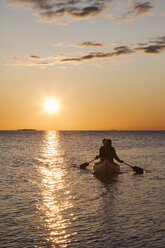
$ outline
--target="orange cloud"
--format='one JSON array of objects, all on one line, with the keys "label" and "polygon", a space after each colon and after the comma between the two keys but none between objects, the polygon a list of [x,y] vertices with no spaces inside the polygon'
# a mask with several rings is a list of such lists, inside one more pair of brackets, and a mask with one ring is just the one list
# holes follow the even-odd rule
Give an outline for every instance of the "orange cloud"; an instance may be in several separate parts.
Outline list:
[{"label": "orange cloud", "polygon": [[161,13],[161,16],[165,16],[165,11]]}]

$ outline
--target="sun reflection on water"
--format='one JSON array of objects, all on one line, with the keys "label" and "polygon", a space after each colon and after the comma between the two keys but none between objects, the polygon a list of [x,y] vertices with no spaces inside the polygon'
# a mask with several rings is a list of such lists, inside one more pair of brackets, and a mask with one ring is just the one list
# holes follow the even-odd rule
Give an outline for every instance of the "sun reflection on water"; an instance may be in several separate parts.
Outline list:
[{"label": "sun reflection on water", "polygon": [[[70,192],[67,187],[65,179],[66,171],[65,165],[63,160],[62,151],[59,144],[59,138],[58,133],[53,131],[46,132],[45,142],[43,146],[42,156],[43,156],[42,166],[40,166],[40,171],[42,178],[41,186],[42,194],[42,203],[38,206],[39,210],[43,212],[45,216],[44,215],[45,226],[49,232],[49,236],[48,240],[53,244],[52,247],[56,247],[55,244],[61,247],[67,247],[69,242],[69,238],[70,234],[67,233],[68,228],[71,223],[70,218],[73,214],[69,211],[73,206],[70,199]],[[67,210],[67,214],[65,214]]]}]

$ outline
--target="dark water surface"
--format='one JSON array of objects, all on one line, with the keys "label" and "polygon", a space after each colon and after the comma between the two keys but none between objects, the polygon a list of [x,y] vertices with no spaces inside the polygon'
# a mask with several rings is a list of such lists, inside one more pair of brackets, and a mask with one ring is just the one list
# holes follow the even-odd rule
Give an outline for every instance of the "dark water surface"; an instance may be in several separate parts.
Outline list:
[{"label": "dark water surface", "polygon": [[[95,247],[99,248],[132,247],[137,248],[152,247],[161,248],[165,247],[165,157],[165,132],[121,132],[115,131],[99,132],[85,132],[25,131],[0,131],[0,244],[0,248],[49,247],[59,247],[82,248]],[[93,175],[92,164],[85,170],[80,170],[78,165],[91,160],[98,154],[98,150],[104,137],[111,138],[116,149],[118,156],[126,162],[146,169],[152,172],[141,175],[135,175],[131,168],[121,164],[121,174],[108,181],[101,181]]]}]

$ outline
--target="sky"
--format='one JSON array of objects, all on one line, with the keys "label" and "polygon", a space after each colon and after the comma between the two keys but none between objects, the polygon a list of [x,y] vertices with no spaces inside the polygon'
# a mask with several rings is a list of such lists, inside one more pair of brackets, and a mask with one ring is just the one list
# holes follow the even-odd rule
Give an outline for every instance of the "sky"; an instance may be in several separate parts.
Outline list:
[{"label": "sky", "polygon": [[[103,0],[0,0],[0,30],[1,34],[0,45],[0,130],[30,129],[51,130],[165,130],[165,0],[159,0]],[[47,107],[50,100],[59,106],[53,110]]]}]

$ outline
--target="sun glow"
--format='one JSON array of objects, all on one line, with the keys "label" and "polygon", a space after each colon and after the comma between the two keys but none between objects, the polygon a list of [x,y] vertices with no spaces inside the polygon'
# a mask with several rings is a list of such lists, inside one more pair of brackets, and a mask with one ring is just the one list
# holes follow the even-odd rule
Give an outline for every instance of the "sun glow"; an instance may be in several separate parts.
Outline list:
[{"label": "sun glow", "polygon": [[50,113],[54,113],[58,111],[59,107],[58,103],[53,99],[50,99],[46,101],[45,104],[45,110]]}]

